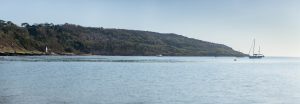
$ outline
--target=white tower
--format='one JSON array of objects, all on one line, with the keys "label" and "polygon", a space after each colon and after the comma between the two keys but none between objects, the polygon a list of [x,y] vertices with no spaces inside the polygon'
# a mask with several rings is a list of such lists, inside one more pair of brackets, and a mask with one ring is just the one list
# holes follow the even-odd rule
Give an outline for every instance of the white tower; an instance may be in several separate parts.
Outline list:
[{"label": "white tower", "polygon": [[46,53],[48,53],[48,49],[46,45],[45,52]]}]

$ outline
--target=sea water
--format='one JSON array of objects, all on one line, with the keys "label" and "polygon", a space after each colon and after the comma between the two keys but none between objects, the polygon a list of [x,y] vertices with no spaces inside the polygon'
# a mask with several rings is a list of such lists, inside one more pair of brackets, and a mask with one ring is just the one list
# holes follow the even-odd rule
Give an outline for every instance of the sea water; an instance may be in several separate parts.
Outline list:
[{"label": "sea water", "polygon": [[160,57],[150,56],[146,57],[142,56],[1,56],[0,61],[0,104],[299,104],[300,100],[300,58],[274,57],[268,57],[261,59],[255,59],[228,57]]}]

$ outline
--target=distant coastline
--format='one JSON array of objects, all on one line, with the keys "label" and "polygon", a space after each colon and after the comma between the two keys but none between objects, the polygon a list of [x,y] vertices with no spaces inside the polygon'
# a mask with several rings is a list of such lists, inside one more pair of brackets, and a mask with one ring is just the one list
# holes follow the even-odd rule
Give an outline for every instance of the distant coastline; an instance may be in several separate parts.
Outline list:
[{"label": "distant coastline", "polygon": [[181,35],[170,33],[161,33],[146,31],[119,29],[108,29],[100,27],[99,28],[93,27],[84,27],[79,25],[69,24],[55,25],[51,23],[36,24],[32,25],[27,23],[23,23],[19,26],[10,21],[0,20],[0,56],[25,56],[48,55],[96,55],[119,56],[156,56],[158,55],[169,56],[235,56],[242,57],[247,55],[241,52],[236,51],[226,45],[209,42],[186,37]]}]

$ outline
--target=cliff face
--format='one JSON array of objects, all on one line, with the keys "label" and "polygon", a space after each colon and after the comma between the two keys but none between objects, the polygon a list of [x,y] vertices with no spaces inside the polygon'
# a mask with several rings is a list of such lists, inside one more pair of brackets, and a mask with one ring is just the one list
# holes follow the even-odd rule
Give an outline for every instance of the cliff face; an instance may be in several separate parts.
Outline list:
[{"label": "cliff face", "polygon": [[107,55],[158,55],[158,54],[174,56],[245,56],[245,54],[238,52],[227,46],[220,44],[212,43],[190,38],[175,34],[166,34],[153,32],[132,30],[118,29],[109,29],[88,27],[84,27],[77,25],[70,24],[56,25],[46,23],[44,24],[40,24],[30,25],[24,22],[21,27],[16,25],[9,21],[7,22],[0,19],[0,53],[13,53],[36,54],[43,54],[45,51],[45,47],[47,46],[50,52],[60,54],[84,54]]}]

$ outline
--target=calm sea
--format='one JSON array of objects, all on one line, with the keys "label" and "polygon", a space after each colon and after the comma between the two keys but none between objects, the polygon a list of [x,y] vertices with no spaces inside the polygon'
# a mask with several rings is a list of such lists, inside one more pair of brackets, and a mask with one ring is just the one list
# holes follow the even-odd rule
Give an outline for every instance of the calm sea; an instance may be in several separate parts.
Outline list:
[{"label": "calm sea", "polygon": [[20,56],[0,56],[0,104],[300,104],[300,58],[268,57],[261,59],[236,58],[237,60],[233,57],[160,57],[118,56],[28,56],[24,57]]}]

